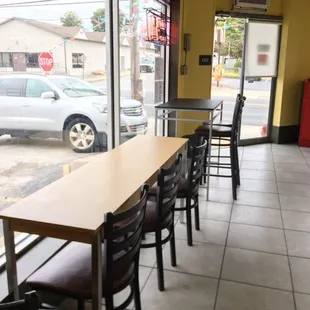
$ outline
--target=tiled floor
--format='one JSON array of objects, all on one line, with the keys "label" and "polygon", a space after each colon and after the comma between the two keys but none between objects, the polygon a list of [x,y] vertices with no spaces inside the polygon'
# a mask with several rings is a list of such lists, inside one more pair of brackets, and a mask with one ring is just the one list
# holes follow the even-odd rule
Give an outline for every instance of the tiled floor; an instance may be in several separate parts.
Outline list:
[{"label": "tiled floor", "polygon": [[[213,179],[211,183],[210,202],[205,202],[205,190],[201,189],[200,207],[201,231],[194,233],[194,247],[188,248],[186,241],[186,227],[177,220],[176,226],[177,268],[170,267],[170,252],[169,245],[164,247],[164,259],[166,292],[158,292],[157,287],[155,253],[153,249],[141,250],[141,267],[140,278],[142,308],[146,310],[183,310],[310,310],[310,149],[300,149],[295,146],[263,145],[240,148],[241,169],[241,187],[238,194],[238,200],[233,203],[230,181],[225,179]],[[71,309],[71,302],[67,300],[62,309]],[[116,298],[117,302],[124,297],[124,293]]]}]

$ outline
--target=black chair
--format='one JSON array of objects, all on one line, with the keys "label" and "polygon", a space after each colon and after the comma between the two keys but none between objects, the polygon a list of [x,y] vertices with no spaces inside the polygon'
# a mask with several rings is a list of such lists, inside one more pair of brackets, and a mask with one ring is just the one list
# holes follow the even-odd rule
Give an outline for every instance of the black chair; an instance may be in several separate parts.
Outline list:
[{"label": "black chair", "polygon": [[0,304],[0,309],[15,310],[39,310],[39,301],[38,294],[34,291],[33,291],[25,294],[25,299],[23,300],[13,302],[5,303]]},{"label": "black chair", "polygon": [[[133,207],[115,214],[109,213],[105,214],[104,231],[103,264],[103,296],[106,302],[106,309],[110,310],[114,309],[121,310],[126,309],[133,299],[134,300],[136,309],[141,310],[139,283],[139,258],[142,235],[142,230],[145,214],[145,209],[147,200],[148,186],[144,185],[141,198]],[[87,244],[72,242],[28,278],[27,283],[29,286],[38,290],[51,292],[78,300],[78,310],[84,310],[84,301],[92,298],[92,267],[91,246]],[[129,285],[131,289],[128,297],[119,307],[114,307],[114,300],[113,295],[128,287]]]},{"label": "black chair", "polygon": [[[212,135],[212,139],[218,139],[220,143],[213,143],[209,141],[213,146],[222,147],[229,147],[230,151],[230,156],[220,156],[219,154],[214,156],[211,154],[211,159],[217,158],[217,161],[211,163],[211,168],[224,169],[231,169],[231,175],[223,174],[210,174],[210,176],[215,177],[223,177],[232,179],[232,191],[234,200],[238,199],[237,198],[237,188],[240,184],[240,173],[238,151],[238,145],[239,133],[241,125],[242,112],[246,98],[242,96],[238,95],[237,97],[236,104],[233,117],[233,121],[231,126],[213,126]],[[195,134],[204,137],[205,139],[209,139],[210,125],[201,125],[195,129]],[[224,163],[220,161],[225,158],[230,158],[230,163]],[[206,171],[207,163],[207,158],[206,156],[204,165]],[[205,178],[208,173],[204,173]],[[224,141],[225,143],[220,142]],[[206,179],[203,180],[206,182]]]},{"label": "black chair", "polygon": [[[179,182],[181,174],[182,162],[182,156],[180,153],[177,159],[173,166],[167,169],[161,168],[158,175],[158,186],[153,188],[155,194],[152,198],[156,201],[149,200],[147,203],[145,221],[143,227],[143,233],[155,233],[155,242],[151,242],[147,243],[143,241],[140,248],[150,248],[155,247],[156,249],[158,283],[158,289],[163,292],[165,288],[164,283],[163,259],[162,254],[162,245],[170,241],[171,259],[171,265],[176,267],[176,253],[175,244],[174,221],[174,208],[177,196]],[[162,231],[168,229],[168,236],[163,239]]]},{"label": "black chair", "polygon": [[207,145],[207,140],[202,140],[196,136],[191,139],[189,143],[188,151],[188,155],[190,158],[190,165],[188,173],[186,177],[180,179],[177,197],[179,199],[185,199],[185,207],[175,207],[175,211],[185,211],[186,213],[187,237],[188,245],[191,246],[193,245],[192,230],[192,214],[191,212],[194,208],[195,216],[195,229],[200,231],[199,210],[199,187],[203,173],[203,168],[205,156]]}]

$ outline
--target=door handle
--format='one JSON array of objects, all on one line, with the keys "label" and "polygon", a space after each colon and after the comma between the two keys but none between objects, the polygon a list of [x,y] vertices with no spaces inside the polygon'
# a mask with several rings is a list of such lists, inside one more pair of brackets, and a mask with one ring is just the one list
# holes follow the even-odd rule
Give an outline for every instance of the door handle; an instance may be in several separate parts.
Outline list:
[{"label": "door handle", "polygon": [[24,107],[29,107],[31,106],[27,103],[25,103],[21,106]]}]

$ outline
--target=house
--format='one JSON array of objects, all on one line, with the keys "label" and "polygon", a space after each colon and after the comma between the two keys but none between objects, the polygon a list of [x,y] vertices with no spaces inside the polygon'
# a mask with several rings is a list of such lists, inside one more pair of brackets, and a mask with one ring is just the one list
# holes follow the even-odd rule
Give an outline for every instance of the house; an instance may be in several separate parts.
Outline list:
[{"label": "house", "polygon": [[[68,74],[75,76],[86,76],[91,74],[96,71],[105,71],[106,65],[106,37],[104,32],[88,32],[80,27],[68,27],[22,18],[14,17],[0,23],[0,73],[7,72],[41,72],[38,59],[40,53],[49,51],[53,55],[54,61],[54,67],[51,73]],[[126,35],[120,35],[120,68],[122,72],[131,68],[130,47],[130,38]],[[148,55],[155,57],[155,49],[154,45],[146,42],[140,42],[140,50],[141,56]]]}]

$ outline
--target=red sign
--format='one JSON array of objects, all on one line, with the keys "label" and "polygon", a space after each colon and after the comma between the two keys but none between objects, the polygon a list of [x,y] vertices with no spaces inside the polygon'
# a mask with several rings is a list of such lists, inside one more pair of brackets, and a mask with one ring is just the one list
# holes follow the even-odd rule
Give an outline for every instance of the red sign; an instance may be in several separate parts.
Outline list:
[{"label": "red sign", "polygon": [[52,55],[48,52],[44,52],[39,55],[39,64],[42,69],[43,70],[47,72],[51,71],[54,65],[54,61]]}]

